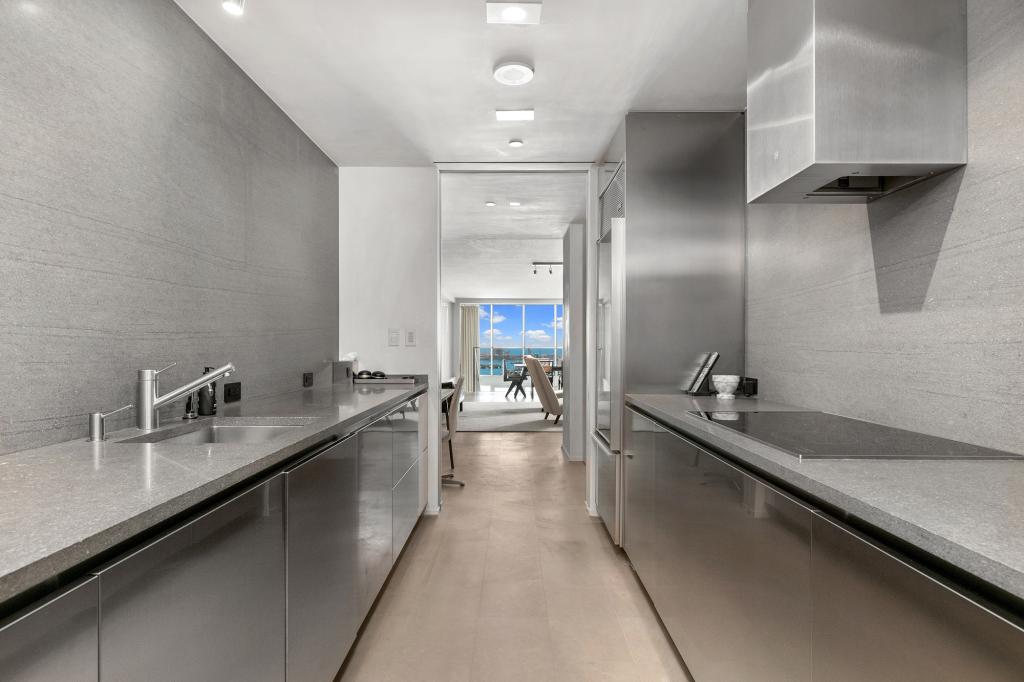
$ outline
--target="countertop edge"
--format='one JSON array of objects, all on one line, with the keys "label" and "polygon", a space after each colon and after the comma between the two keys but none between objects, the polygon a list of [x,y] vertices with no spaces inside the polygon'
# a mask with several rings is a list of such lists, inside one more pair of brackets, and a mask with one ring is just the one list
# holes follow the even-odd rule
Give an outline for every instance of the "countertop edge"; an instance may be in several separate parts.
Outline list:
[{"label": "countertop edge", "polygon": [[261,458],[150,508],[144,512],[128,518],[86,539],[61,548],[0,577],[0,614],[8,615],[7,605],[21,596],[44,587],[50,581],[61,577],[61,583],[72,581],[86,575],[91,568],[85,568],[80,576],[65,576],[79,567],[110,551],[144,537],[165,522],[199,511],[201,507],[222,493],[250,481],[255,485],[258,477],[268,473],[332,436],[342,439],[351,435],[369,423],[402,404],[427,392],[428,384],[419,383],[368,410],[334,422],[325,421],[322,428]]},{"label": "countertop edge", "polygon": [[[932,532],[918,525],[798,471],[782,465],[755,451],[752,447],[776,453],[780,457],[792,457],[788,453],[690,414],[676,414],[668,412],[645,400],[643,395],[627,394],[625,402],[665,425],[722,452],[767,478],[780,481],[853,517],[862,523],[886,533],[1019,599],[1024,600],[1024,573],[1006,564],[979,553],[955,541]],[[770,409],[799,410],[808,409],[773,403]]]}]

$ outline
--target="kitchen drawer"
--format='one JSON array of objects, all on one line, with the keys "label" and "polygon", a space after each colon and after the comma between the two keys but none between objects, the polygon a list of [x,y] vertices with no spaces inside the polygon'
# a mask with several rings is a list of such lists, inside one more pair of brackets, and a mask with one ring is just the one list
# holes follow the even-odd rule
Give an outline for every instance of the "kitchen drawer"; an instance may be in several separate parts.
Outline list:
[{"label": "kitchen drawer", "polygon": [[392,552],[393,560],[397,560],[420,516],[422,509],[420,502],[420,462],[418,458],[408,470],[403,478],[393,490],[393,545]]},{"label": "kitchen drawer", "polygon": [[0,625],[0,680],[7,682],[51,682],[59,680],[82,682],[98,680],[98,625],[99,603],[98,579],[91,578],[24,611]]},{"label": "kitchen drawer", "polygon": [[288,616],[287,639],[287,677],[290,682],[314,682],[334,679],[354,641],[365,614],[361,590],[359,458],[358,437],[353,437],[337,444],[286,473],[287,495],[287,600]]},{"label": "kitchen drawer", "polygon": [[176,530],[144,546],[98,572],[100,587],[100,663],[103,680],[120,681],[240,680],[281,682],[285,675],[285,559],[283,474],[235,497]]},{"label": "kitchen drawer", "polygon": [[358,537],[360,574],[360,613],[366,613],[376,598],[392,567],[393,555],[393,431],[390,418],[384,416],[357,434],[358,443],[359,509]]},{"label": "kitchen drawer", "polygon": [[662,620],[696,680],[746,680],[797,682],[811,679],[812,640],[811,627],[811,531],[813,510],[684,438],[665,430],[655,434],[656,527],[654,544],[658,549],[652,584],[645,583]]},{"label": "kitchen drawer", "polygon": [[813,522],[813,599],[814,679],[835,682],[885,679],[928,682],[979,680],[994,681],[1024,680],[1024,629],[982,606],[864,536],[824,516],[816,515]]},{"label": "kitchen drawer", "polygon": [[401,480],[412,465],[419,460],[420,454],[419,434],[420,426],[420,415],[417,399],[406,404],[390,415],[390,421],[393,431],[392,479],[395,486]]}]

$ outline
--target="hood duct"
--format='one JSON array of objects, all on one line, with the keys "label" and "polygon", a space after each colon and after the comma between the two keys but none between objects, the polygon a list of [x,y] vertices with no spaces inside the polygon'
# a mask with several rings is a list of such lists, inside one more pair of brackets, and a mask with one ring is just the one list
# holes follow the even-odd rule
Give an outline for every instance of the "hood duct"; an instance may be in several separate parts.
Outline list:
[{"label": "hood duct", "polygon": [[749,202],[806,203],[863,203],[966,164],[966,0],[749,0],[748,19],[747,152],[747,189]]}]

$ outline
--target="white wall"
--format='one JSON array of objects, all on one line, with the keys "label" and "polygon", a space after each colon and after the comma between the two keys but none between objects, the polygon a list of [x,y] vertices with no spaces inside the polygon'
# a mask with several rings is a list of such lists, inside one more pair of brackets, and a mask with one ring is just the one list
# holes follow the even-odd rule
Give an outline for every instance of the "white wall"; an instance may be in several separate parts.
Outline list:
[{"label": "white wall", "polygon": [[[439,277],[438,182],[435,167],[343,167],[339,171],[339,354],[358,352],[360,368],[396,372],[427,374],[433,388],[438,386],[439,369],[438,326]],[[428,463],[423,469],[428,479],[427,513],[439,511],[438,432],[440,414],[436,390],[428,391]],[[403,330],[399,347],[389,346],[388,328]],[[416,331],[416,346],[406,346],[405,331]]]}]

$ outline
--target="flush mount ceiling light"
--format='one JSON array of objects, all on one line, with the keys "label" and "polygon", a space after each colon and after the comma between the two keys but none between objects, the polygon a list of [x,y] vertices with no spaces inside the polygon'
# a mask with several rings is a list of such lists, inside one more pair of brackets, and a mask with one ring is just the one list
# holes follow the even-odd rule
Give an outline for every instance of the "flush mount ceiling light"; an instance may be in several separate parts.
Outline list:
[{"label": "flush mount ceiling light", "polygon": [[534,70],[530,65],[519,62],[506,62],[496,66],[493,72],[493,76],[496,81],[501,84],[511,86],[518,86],[527,84],[534,78]]},{"label": "flush mount ceiling light", "polygon": [[508,146],[514,148],[520,148],[524,146],[524,141],[520,139],[513,139],[508,141]]},{"label": "flush mount ceiling light", "polygon": [[519,207],[522,205],[521,202],[517,201],[509,201],[509,206],[512,207]]},{"label": "flush mount ceiling light", "polygon": [[244,12],[244,6],[245,0],[225,0],[222,3],[222,8],[228,13],[234,16],[241,16]]},{"label": "flush mount ceiling light", "polygon": [[486,6],[487,23],[496,24],[540,24],[542,6],[540,2],[493,2],[487,1]]},{"label": "flush mount ceiling light", "polygon": [[534,109],[526,109],[524,110],[496,110],[495,113],[497,121],[534,121]]},{"label": "flush mount ceiling light", "polygon": [[495,207],[496,205],[496,203],[492,201],[488,201],[484,203],[486,207]]}]

